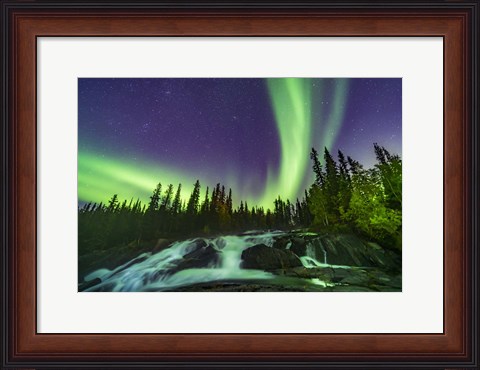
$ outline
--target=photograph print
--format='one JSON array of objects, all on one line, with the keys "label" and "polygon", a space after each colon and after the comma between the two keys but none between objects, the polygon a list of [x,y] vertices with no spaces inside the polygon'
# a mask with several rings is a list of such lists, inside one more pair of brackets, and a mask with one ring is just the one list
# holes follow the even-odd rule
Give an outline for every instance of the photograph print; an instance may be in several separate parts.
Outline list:
[{"label": "photograph print", "polygon": [[78,292],[402,292],[402,78],[78,78]]}]

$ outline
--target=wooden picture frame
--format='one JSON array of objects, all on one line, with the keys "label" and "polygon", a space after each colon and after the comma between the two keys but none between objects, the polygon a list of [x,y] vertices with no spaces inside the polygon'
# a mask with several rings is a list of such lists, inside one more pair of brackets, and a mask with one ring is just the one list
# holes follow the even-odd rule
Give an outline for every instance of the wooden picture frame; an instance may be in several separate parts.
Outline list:
[{"label": "wooden picture frame", "polygon": [[[480,5],[478,1],[380,2],[366,1],[354,2],[233,2],[211,3],[121,2],[59,1],[2,1],[3,88],[2,93],[2,312],[2,368],[197,368],[359,368],[475,368],[479,366],[478,351],[478,138],[478,44]],[[38,334],[36,328],[36,240],[37,226],[36,201],[36,42],[38,36],[372,36],[443,37],[444,43],[444,330],[442,334],[130,334]]]}]

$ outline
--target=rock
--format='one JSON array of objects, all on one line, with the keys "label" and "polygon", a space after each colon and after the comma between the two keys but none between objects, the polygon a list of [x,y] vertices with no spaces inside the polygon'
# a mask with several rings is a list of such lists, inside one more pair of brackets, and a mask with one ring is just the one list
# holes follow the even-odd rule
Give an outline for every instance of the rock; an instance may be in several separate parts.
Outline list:
[{"label": "rock", "polygon": [[275,248],[280,249],[287,249],[288,244],[291,243],[289,237],[279,237],[274,241],[272,246]]},{"label": "rock", "polygon": [[300,246],[304,246],[308,243],[307,242],[304,238],[299,237],[295,237],[291,239],[292,245],[293,246],[302,247]]},{"label": "rock", "polygon": [[216,249],[221,250],[225,247],[227,243],[225,239],[221,237],[220,237],[216,239],[215,238],[214,242]]},{"label": "rock", "polygon": [[251,269],[272,270],[289,268],[302,266],[300,259],[292,252],[288,250],[283,250],[269,247],[264,244],[258,244],[243,251],[241,257],[243,261],[242,262],[241,267],[245,269]]},{"label": "rock", "polygon": [[298,286],[285,286],[254,283],[250,283],[246,284],[242,283],[227,283],[217,282],[219,283],[202,284],[198,284],[175,288],[175,289],[171,291],[180,292],[296,292],[311,291],[306,288]]},{"label": "rock", "polygon": [[78,285],[78,291],[80,292],[84,291],[101,283],[101,279],[99,278],[95,278],[95,279],[85,282],[82,283]]},{"label": "rock", "polygon": [[326,235],[318,240],[314,241],[314,245],[318,246],[316,252],[318,253],[320,249],[325,251],[327,256],[327,260],[329,264],[339,265],[360,266],[372,266],[367,248],[363,241],[357,237],[352,235],[333,235],[335,236]]},{"label": "rock", "polygon": [[283,236],[276,239],[273,244],[273,247],[279,249],[285,249],[292,250],[298,256],[303,256],[306,254],[304,253],[307,244],[307,240],[301,237],[299,237],[292,235],[287,236]]},{"label": "rock", "polygon": [[352,271],[351,269],[337,268],[336,269],[332,269],[334,272],[332,277],[332,281],[337,282],[339,282],[346,278],[347,278],[352,275]]},{"label": "rock", "polygon": [[190,252],[183,256],[184,258],[189,254],[199,249],[206,248],[208,244],[207,243],[204,239],[195,239],[189,244],[189,248]]},{"label": "rock", "polygon": [[196,268],[206,268],[215,266],[218,262],[219,258],[218,251],[210,245],[207,246],[205,242],[205,246],[198,248],[191,252],[183,256],[183,260],[173,269],[171,271],[172,274],[182,270]]},{"label": "rock", "polygon": [[292,245],[290,249],[298,256],[309,256],[323,262],[326,256],[327,264],[336,265],[342,265],[362,267],[378,267],[386,270],[401,271],[401,255],[389,250],[384,249],[375,243],[367,242],[354,235],[341,234],[335,235],[326,234],[301,243],[297,238],[292,239]]},{"label": "rock", "polygon": [[402,289],[402,276],[401,274],[399,275],[393,276],[388,284],[390,287],[397,288],[400,290]]},{"label": "rock", "polygon": [[294,277],[309,279],[313,278],[317,278],[324,281],[331,281],[335,273],[333,269],[329,268],[324,268],[320,267],[316,268],[294,267],[292,268],[273,270],[271,272],[277,275],[283,276]]},{"label": "rock", "polygon": [[371,282],[371,279],[368,274],[364,272],[359,272],[362,270],[355,272],[344,278],[339,282],[343,285],[363,286],[368,287]]},{"label": "rock", "polygon": [[142,241],[136,240],[124,245],[118,245],[105,249],[92,250],[87,253],[79,253],[78,262],[78,281],[83,281],[85,276],[98,269],[105,268],[112,270],[130,261],[142,253],[147,253],[151,252],[155,253],[168,248],[172,241],[168,239],[158,239],[154,240]]},{"label": "rock", "polygon": [[[296,237],[297,238],[292,238],[291,243],[292,243],[289,249],[291,251],[297,255],[299,257],[308,255],[307,252],[307,245],[309,244],[306,240]],[[313,257],[315,256],[310,256]]]},{"label": "rock", "polygon": [[374,284],[370,286],[371,289],[376,291],[383,292],[400,292],[401,290],[401,288],[387,286],[379,285],[374,285]]},{"label": "rock", "polygon": [[330,287],[330,291],[337,292],[373,292],[377,291],[377,290],[367,287],[362,286],[344,285],[336,285],[332,287]]}]

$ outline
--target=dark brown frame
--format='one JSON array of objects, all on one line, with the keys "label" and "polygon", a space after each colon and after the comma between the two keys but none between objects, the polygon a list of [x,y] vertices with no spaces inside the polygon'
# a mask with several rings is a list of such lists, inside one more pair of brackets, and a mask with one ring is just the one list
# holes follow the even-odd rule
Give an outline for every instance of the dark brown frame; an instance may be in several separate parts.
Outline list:
[{"label": "dark brown frame", "polygon": [[[2,308],[2,367],[41,368],[168,368],[173,367],[202,368],[300,368],[307,367],[330,368],[478,368],[478,253],[477,249],[478,193],[478,36],[479,2],[462,0],[453,2],[434,1],[379,2],[367,1],[330,3],[317,1],[300,3],[276,2],[169,3],[155,2],[132,3],[119,1],[99,2],[58,0],[54,1],[2,1],[3,90],[2,95]],[[36,329],[36,213],[33,206],[36,202],[36,37],[43,36],[188,36],[441,36],[444,41],[444,334],[127,334],[37,334]]]}]

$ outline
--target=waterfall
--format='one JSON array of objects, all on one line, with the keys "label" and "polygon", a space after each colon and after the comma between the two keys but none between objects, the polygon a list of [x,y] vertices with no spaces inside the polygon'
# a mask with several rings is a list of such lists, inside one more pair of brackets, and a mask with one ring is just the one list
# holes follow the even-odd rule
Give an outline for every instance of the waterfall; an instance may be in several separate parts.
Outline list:
[{"label": "waterfall", "polygon": [[[316,240],[313,242],[309,242],[306,247],[305,256],[300,257],[303,265],[308,268],[319,267],[324,267],[329,266],[327,259],[327,253],[325,249],[320,240]],[[323,263],[317,260],[317,247],[321,248],[323,255]],[[319,244],[319,245],[312,244],[315,242]]]},{"label": "waterfall", "polygon": [[[153,291],[165,290],[188,285],[224,280],[249,280],[268,279],[274,276],[262,270],[241,269],[241,255],[244,250],[258,244],[264,244],[272,248],[276,236],[282,235],[283,232],[275,231],[261,234],[250,233],[236,236],[225,236],[214,238],[197,238],[173,243],[166,249],[154,254],[146,253],[140,255],[134,259],[112,270],[102,269],[93,272],[85,277],[85,281],[89,281],[99,277],[101,283],[90,288],[85,291]],[[182,264],[186,262],[185,256],[202,248],[213,248],[212,259],[208,261],[207,267],[183,267]]]},{"label": "waterfall", "polygon": [[312,245],[312,243],[308,243],[306,247],[306,256],[313,258],[311,259],[316,259],[316,253],[315,246]]},{"label": "waterfall", "polygon": [[327,252],[321,240],[317,239],[316,241],[321,249],[323,254],[323,262],[326,266],[328,264],[327,259]]},{"label": "waterfall", "polygon": [[[320,244],[315,246],[311,242],[307,244],[306,251],[305,250],[306,255],[299,257],[304,267],[309,268],[324,267],[328,267],[338,269],[349,269],[352,267],[347,265],[343,265],[329,264],[327,260],[327,252],[320,240],[317,239],[313,241]],[[322,251],[323,257],[323,263],[316,259],[317,249],[319,246]]]}]

